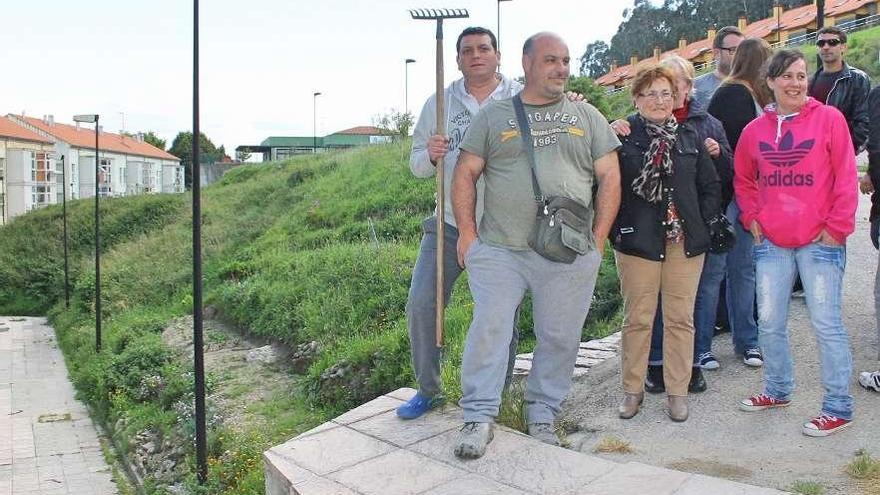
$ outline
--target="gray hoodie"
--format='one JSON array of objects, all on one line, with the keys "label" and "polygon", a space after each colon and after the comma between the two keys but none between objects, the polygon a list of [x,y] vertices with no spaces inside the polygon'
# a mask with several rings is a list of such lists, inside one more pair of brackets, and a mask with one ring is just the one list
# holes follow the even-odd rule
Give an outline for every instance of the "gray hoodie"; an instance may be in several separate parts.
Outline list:
[{"label": "gray hoodie", "polygon": [[[451,203],[451,188],[453,173],[459,154],[459,146],[474,116],[491,101],[510,98],[521,91],[523,85],[500,74],[501,82],[493,93],[480,104],[476,99],[466,91],[463,77],[455,81],[444,90],[445,100],[444,105],[446,120],[445,134],[450,140],[449,149],[444,158],[444,185],[445,197],[444,220],[448,225],[456,226]],[[413,143],[410,160],[410,169],[416,177],[425,178],[435,176],[435,167],[430,161],[427,145],[428,139],[436,133],[436,112],[435,95],[431,95],[426,102],[421,112],[413,134]],[[476,218],[478,222],[482,214],[483,192],[482,178],[477,186]]]}]

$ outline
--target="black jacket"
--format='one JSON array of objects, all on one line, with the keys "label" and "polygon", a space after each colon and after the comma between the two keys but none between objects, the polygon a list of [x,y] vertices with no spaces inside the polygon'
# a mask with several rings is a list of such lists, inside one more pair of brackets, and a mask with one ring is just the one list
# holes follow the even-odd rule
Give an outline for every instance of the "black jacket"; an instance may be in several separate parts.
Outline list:
[{"label": "black jacket", "polygon": [[665,258],[666,232],[665,220],[668,203],[671,196],[679,212],[685,234],[684,247],[686,256],[691,257],[706,253],[710,244],[710,237],[706,222],[720,212],[721,193],[719,179],[708,153],[693,126],[687,122],[679,126],[673,157],[673,175],[664,179],[664,199],[655,205],[633,194],[632,183],[640,173],[644,163],[644,154],[649,147],[650,139],[642,121],[636,114],[627,118],[631,129],[630,135],[621,138],[622,145],[618,150],[621,171],[622,191],[621,206],[610,235],[613,248],[622,253],[661,262]]},{"label": "black jacket", "polygon": [[[842,112],[847,121],[854,148],[857,154],[863,150],[867,139],[869,118],[868,113],[867,98],[871,88],[869,78],[863,71],[849,66],[844,62],[840,77],[835,81],[825,103],[834,107]],[[809,92],[812,96],[814,82],[823,70],[821,65],[811,79],[809,85]]]},{"label": "black jacket", "polygon": [[733,197],[733,152],[728,140],[722,123],[716,118],[709,114],[701,104],[694,100],[690,100],[688,113],[686,121],[692,125],[697,134],[700,143],[704,143],[707,138],[711,138],[718,142],[721,149],[720,155],[712,160],[721,183],[722,198],[721,207],[723,212]]},{"label": "black jacket", "polygon": [[869,158],[869,165],[868,169],[869,175],[876,190],[872,195],[872,206],[870,214],[871,221],[880,218],[880,86],[873,88],[868,96],[869,120],[869,130],[867,146]]},{"label": "black jacket", "polygon": [[745,126],[757,117],[758,113],[755,107],[755,101],[750,90],[740,83],[732,83],[728,84],[722,83],[713,95],[707,109],[708,113],[716,118],[722,123],[731,149],[735,152],[739,138]]}]

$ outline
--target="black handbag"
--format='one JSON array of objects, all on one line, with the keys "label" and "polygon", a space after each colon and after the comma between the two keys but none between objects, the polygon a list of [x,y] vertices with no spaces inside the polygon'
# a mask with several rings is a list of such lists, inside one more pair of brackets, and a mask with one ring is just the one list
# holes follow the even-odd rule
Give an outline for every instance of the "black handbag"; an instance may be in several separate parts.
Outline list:
[{"label": "black handbag", "polygon": [[735,238],[736,234],[734,229],[724,214],[720,213],[712,218],[707,224],[710,236],[710,245],[709,252],[716,254],[722,254],[730,251],[733,247],[735,243]]},{"label": "black handbag", "polygon": [[573,263],[578,255],[586,254],[594,243],[592,235],[592,210],[572,199],[562,196],[543,197],[536,176],[534,151],[530,137],[531,133],[520,96],[516,95],[512,99],[520,129],[523,145],[530,163],[533,190],[538,206],[536,217],[528,239],[528,244],[536,253],[549,260],[569,264]]}]

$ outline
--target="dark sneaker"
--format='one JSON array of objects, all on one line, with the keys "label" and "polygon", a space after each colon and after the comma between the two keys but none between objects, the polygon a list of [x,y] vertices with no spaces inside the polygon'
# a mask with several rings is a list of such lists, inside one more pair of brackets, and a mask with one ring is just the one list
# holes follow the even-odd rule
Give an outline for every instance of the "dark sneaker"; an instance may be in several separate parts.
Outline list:
[{"label": "dark sneaker", "polygon": [[711,351],[702,353],[698,357],[698,364],[701,369],[708,370],[714,370],[720,368],[720,364],[715,357]]},{"label": "dark sneaker", "polygon": [[726,324],[720,324],[716,323],[714,326],[714,336],[721,334],[730,332],[730,327]]},{"label": "dark sneaker", "polygon": [[774,408],[784,407],[790,405],[790,400],[782,400],[776,399],[765,394],[759,394],[740,401],[739,408],[744,411],[751,412]]},{"label": "dark sneaker", "polygon": [[551,445],[559,446],[560,444],[559,438],[555,431],[552,424],[548,423],[533,423],[528,425],[528,434],[534,438],[544,443]]},{"label": "dark sneaker", "polygon": [[461,429],[456,447],[454,449],[454,454],[458,457],[464,459],[476,459],[484,455],[488,443],[492,441],[493,437],[493,428],[491,423],[470,422],[466,422]]},{"label": "dark sneaker", "polygon": [[850,425],[852,421],[837,417],[832,415],[822,414],[803,424],[803,433],[808,436],[815,437],[822,437],[830,435]]},{"label": "dark sneaker", "polygon": [[743,354],[743,360],[744,364],[754,367],[761,367],[763,364],[763,358],[762,354],[760,350],[756,348],[751,348],[746,350]]},{"label": "dark sneaker", "polygon": [[880,371],[873,372],[861,372],[859,378],[859,384],[863,387],[867,389],[877,391],[875,392],[880,392]]},{"label": "dark sneaker", "polygon": [[688,392],[696,393],[703,392],[707,390],[707,384],[700,367],[693,367],[690,381],[688,387]]},{"label": "dark sneaker", "polygon": [[648,365],[647,374],[645,381],[645,390],[648,392],[653,394],[665,392],[665,385],[663,375],[663,365]]},{"label": "dark sneaker", "polygon": [[414,419],[420,417],[428,411],[442,404],[445,400],[443,396],[432,397],[428,397],[420,392],[418,392],[411,399],[397,408],[396,415],[402,419]]}]

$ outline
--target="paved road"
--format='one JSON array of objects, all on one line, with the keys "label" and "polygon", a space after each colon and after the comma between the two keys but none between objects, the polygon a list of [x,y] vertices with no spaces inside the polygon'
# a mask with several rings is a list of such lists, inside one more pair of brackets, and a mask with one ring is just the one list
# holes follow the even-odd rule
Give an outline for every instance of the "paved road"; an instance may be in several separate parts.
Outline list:
[{"label": "paved road", "polygon": [[604,435],[628,440],[637,453],[630,455],[610,455],[615,460],[627,459],[774,488],[788,488],[794,480],[815,481],[825,485],[827,495],[860,493],[841,468],[852,459],[856,449],[865,448],[875,457],[880,456],[880,394],[866,391],[857,384],[857,371],[877,369],[878,337],[874,321],[873,282],[878,256],[867,237],[869,204],[867,196],[861,196],[855,233],[848,241],[843,313],[852,341],[855,374],[851,383],[855,402],[855,421],[850,428],[827,438],[808,438],[801,433],[801,424],[818,412],[822,395],[817,347],[803,298],[792,300],[789,323],[797,386],[791,407],[751,414],[737,411],[737,401],[762,390],[762,371],[746,367],[733,353],[729,334],[717,337],[712,346],[721,363],[721,370],[706,372],[709,391],[691,396],[691,417],[685,424],[673,424],[663,413],[664,395],[647,395],[643,411],[627,422],[616,417],[616,407],[621,396],[617,358],[604,363],[574,385],[572,395],[566,403],[566,416],[579,424],[583,431],[572,436],[576,447],[589,452]]},{"label": "paved road", "polygon": [[65,494],[88,495],[110,495],[118,492],[102,453],[98,434],[84,405],[74,397],[74,389],[68,378],[63,356],[56,343],[54,331],[42,318],[22,318],[0,317],[0,495],[58,495]]}]

